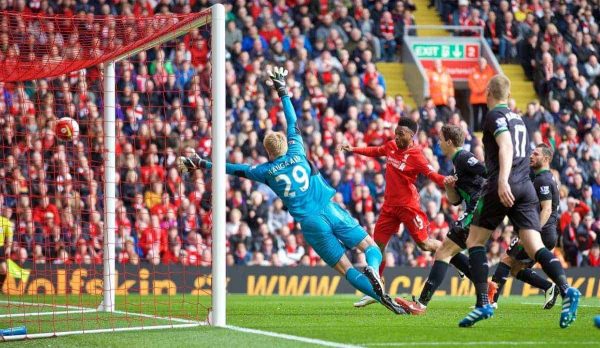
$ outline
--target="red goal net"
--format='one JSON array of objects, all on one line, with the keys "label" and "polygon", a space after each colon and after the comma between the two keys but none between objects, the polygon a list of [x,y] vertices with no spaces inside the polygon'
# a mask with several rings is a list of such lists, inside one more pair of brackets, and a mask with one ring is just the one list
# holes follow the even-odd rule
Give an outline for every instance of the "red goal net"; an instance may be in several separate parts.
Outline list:
[{"label": "red goal net", "polygon": [[[211,230],[210,173],[179,174],[176,165],[177,156],[193,150],[207,157],[211,152],[211,10],[191,14],[185,5],[180,14],[162,13],[144,17],[125,5],[120,16],[98,16],[82,11],[72,15],[46,15],[16,12],[0,12],[0,234],[2,293],[0,297],[0,329],[25,327],[28,337],[104,330],[152,328],[200,325],[207,318],[211,292]],[[107,231],[105,217],[107,202],[105,188],[106,126],[116,129],[116,231]],[[104,246],[106,233],[115,233],[115,275],[110,287],[116,296],[116,311],[107,313],[97,310],[103,299]],[[105,106],[104,65],[115,60],[115,123],[107,125],[103,117]],[[79,135],[71,139],[59,139],[55,133],[57,120],[65,117],[75,120],[79,126]]]}]

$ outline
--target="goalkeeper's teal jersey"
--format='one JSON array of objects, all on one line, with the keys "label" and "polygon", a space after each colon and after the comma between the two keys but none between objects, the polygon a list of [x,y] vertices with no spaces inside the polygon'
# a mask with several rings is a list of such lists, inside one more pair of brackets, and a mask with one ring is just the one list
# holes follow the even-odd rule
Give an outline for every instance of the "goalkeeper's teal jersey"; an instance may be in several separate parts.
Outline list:
[{"label": "goalkeeper's teal jersey", "polygon": [[241,164],[227,164],[227,173],[267,184],[282,200],[292,216],[299,219],[308,216],[313,212],[318,211],[331,201],[335,191],[324,179],[314,165],[308,161],[304,150],[303,141],[299,130],[296,126],[296,115],[290,100],[289,96],[283,96],[282,101],[287,123],[288,150],[286,154],[266,163],[253,167]]}]

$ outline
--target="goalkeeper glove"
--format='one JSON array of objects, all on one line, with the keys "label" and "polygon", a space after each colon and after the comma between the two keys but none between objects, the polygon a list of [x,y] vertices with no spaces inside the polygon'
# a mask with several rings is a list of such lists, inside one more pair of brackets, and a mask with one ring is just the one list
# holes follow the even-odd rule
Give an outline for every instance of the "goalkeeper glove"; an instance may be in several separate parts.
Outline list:
[{"label": "goalkeeper glove", "polygon": [[282,97],[288,94],[285,79],[288,73],[288,71],[282,67],[276,67],[272,69],[274,70],[269,71],[268,74],[272,83],[271,82],[271,86],[277,90],[279,96]]},{"label": "goalkeeper glove", "polygon": [[177,164],[178,168],[181,173],[185,173],[193,171],[202,168],[208,168],[208,162],[202,158],[195,152],[192,156],[188,157],[182,156],[178,158]]}]

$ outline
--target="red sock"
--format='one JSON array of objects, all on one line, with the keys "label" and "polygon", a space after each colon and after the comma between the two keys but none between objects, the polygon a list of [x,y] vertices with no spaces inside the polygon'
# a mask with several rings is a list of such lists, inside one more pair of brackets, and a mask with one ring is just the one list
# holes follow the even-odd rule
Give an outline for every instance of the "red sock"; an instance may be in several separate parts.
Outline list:
[{"label": "red sock", "polygon": [[383,277],[383,274],[386,264],[385,258],[381,263],[379,267],[379,273],[380,277]]}]

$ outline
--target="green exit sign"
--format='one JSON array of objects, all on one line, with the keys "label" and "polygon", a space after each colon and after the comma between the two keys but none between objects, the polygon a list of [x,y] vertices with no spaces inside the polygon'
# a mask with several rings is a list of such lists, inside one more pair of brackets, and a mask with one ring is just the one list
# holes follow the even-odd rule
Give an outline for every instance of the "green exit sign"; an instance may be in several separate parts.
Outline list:
[{"label": "green exit sign", "polygon": [[418,59],[454,59],[477,58],[479,57],[479,46],[476,44],[431,44],[417,43],[412,45],[412,49]]}]

